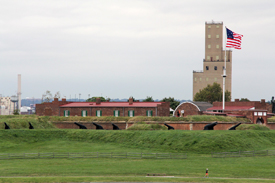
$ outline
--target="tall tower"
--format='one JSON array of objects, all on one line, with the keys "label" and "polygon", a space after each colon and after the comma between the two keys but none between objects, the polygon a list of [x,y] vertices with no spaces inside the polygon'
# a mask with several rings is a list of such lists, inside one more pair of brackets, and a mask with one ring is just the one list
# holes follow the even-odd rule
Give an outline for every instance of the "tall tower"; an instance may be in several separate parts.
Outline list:
[{"label": "tall tower", "polygon": [[21,74],[18,74],[18,94],[17,92],[18,98],[18,107],[19,113],[20,115],[21,103]]},{"label": "tall tower", "polygon": [[[203,60],[203,70],[197,71],[193,70],[193,100],[196,93],[205,88],[208,84],[212,85],[216,81],[222,88],[223,84],[223,79],[224,57],[225,52],[223,49],[223,22],[210,22],[205,22],[205,57]],[[232,70],[232,51],[226,50],[226,73],[227,75],[225,85],[225,90],[231,92]]]}]

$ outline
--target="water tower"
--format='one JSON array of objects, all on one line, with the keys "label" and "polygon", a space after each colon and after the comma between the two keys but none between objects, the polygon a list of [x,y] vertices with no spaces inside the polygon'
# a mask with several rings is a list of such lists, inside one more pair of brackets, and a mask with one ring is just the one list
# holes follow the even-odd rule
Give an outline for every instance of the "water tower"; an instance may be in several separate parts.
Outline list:
[{"label": "water tower", "polygon": [[[11,98],[11,100],[14,104],[14,111],[16,109],[15,106],[17,102],[18,104],[18,97],[16,95],[12,95]],[[17,104],[17,108],[18,110],[18,106]]]}]

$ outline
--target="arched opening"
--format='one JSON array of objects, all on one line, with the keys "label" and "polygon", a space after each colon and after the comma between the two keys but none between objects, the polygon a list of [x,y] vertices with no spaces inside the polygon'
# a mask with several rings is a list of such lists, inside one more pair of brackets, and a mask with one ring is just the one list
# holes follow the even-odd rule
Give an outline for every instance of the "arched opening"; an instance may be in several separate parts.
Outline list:
[{"label": "arched opening", "polygon": [[264,124],[264,122],[263,118],[259,117],[258,119],[257,117],[256,124],[262,124],[260,125]]}]

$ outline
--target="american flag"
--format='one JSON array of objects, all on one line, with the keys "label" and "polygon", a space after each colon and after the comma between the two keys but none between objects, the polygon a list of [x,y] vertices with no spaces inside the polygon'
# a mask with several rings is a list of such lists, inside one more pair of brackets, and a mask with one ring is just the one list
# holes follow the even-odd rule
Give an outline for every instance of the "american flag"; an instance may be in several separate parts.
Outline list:
[{"label": "american flag", "polygon": [[241,40],[243,36],[244,35],[238,34],[236,33],[227,28],[226,27],[227,39],[226,47],[229,48],[241,49]]}]

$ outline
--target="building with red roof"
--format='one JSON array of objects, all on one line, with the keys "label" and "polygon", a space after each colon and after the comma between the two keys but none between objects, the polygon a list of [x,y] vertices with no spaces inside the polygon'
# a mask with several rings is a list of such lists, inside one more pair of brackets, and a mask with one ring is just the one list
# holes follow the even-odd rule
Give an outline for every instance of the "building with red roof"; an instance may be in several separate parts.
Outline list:
[{"label": "building with red roof", "polygon": [[100,98],[96,98],[96,102],[69,102],[64,99],[60,102],[56,97],[53,102],[50,102],[41,104],[37,104],[36,109],[36,114],[42,116],[84,116],[82,117],[91,116],[117,116],[115,117],[122,116],[131,116],[129,117],[138,116],[170,116],[170,102],[134,102],[132,97],[129,100],[129,102],[101,102]]}]

